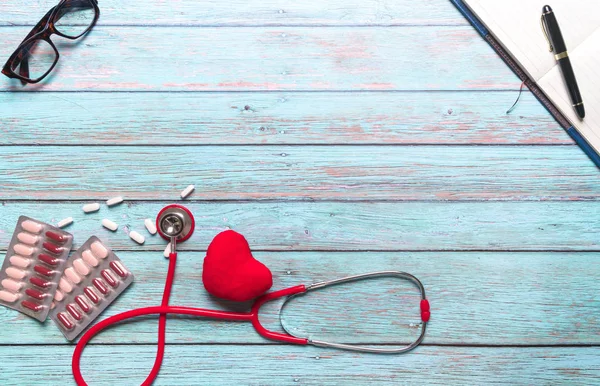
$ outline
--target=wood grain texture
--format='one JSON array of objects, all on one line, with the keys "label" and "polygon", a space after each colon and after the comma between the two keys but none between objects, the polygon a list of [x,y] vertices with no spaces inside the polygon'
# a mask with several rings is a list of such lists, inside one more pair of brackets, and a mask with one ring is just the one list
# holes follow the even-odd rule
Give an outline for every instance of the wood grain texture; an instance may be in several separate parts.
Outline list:
[{"label": "wood grain texture", "polygon": [[[214,236],[221,231],[231,228],[245,235],[254,250],[279,251],[327,250],[432,250],[436,251],[455,250],[525,251],[529,250],[560,251],[600,251],[599,224],[600,205],[595,202],[479,202],[449,203],[427,202],[313,202],[253,202],[202,203],[184,202],[196,216],[196,230],[191,238],[180,246],[181,250],[205,250]],[[75,235],[75,248],[95,233],[116,250],[142,250],[163,251],[166,243],[156,236],[148,238],[143,246],[136,245],[125,233],[131,228],[145,233],[143,222],[144,218],[153,218],[169,201],[144,203],[131,202],[109,209],[104,206],[98,213],[85,215],[81,209],[82,203],[8,202],[2,206],[0,246],[4,250],[7,246],[19,215],[28,215],[53,224],[66,217],[73,216],[76,222],[65,229]],[[114,233],[102,228],[100,222],[102,218],[114,219],[122,227]]]},{"label": "wood grain texture", "polygon": [[98,144],[114,145],[219,144],[491,144],[573,144],[572,140],[528,91],[524,93],[515,112],[507,116],[506,111],[516,97],[516,92],[426,92],[306,93],[288,92],[266,93],[67,93],[0,93],[0,145],[20,145],[43,144],[63,145]]},{"label": "wood grain texture", "polygon": [[[596,385],[600,374],[600,350],[596,347],[584,348],[480,348],[420,347],[416,352],[401,357],[351,353],[307,347],[281,346],[276,348],[259,346],[168,346],[162,371],[155,385],[216,385],[249,384],[306,385],[375,384],[396,385],[418,381],[434,385],[489,383],[525,385],[538,384],[567,384]],[[154,361],[154,347],[125,345],[116,347],[92,346],[85,351],[82,363],[83,376],[95,385],[140,384]],[[34,346],[16,350],[10,347],[0,347],[4,365],[12,370],[6,380],[30,385],[67,384],[72,382],[70,363],[71,347],[55,347],[53,356],[48,356],[45,347]],[[38,358],[35,371],[22,365],[32,357]]]},{"label": "wood grain texture", "polygon": [[[260,1],[234,0],[225,3],[217,0],[199,2],[192,0],[180,0],[172,1],[152,0],[146,1],[142,7],[138,3],[113,0],[103,0],[99,3],[101,14],[98,25],[137,25],[145,27],[160,25],[187,25],[252,26],[308,25],[313,26],[328,25],[332,26],[363,25],[467,25],[466,21],[448,0],[428,0],[416,6],[412,3],[392,0],[332,0],[325,2],[314,0],[295,2],[283,0],[268,0]],[[39,0],[33,1],[11,0],[3,2],[0,17],[0,25],[35,25],[45,12],[57,3],[53,0]]]},{"label": "wood grain texture", "polygon": [[104,199],[120,194],[131,200],[146,199],[176,199],[180,191],[189,184],[197,185],[192,200],[286,199],[291,200],[441,200],[597,200],[600,194],[597,168],[577,146],[553,147],[470,146],[464,147],[432,146],[302,146],[195,146],[174,147],[154,146],[118,147],[54,147],[19,146],[4,148],[0,156],[5,172],[0,178],[0,199]]},{"label": "wood grain texture", "polygon": [[[111,245],[136,276],[136,282],[103,316],[160,302],[167,261],[161,256],[165,243],[153,235],[140,247],[126,236],[132,228],[144,234],[143,221],[171,201],[179,202],[179,191],[192,182],[197,190],[185,203],[195,213],[198,229],[182,247],[171,304],[245,311],[247,304],[236,305],[209,297],[200,283],[205,248],[215,234],[230,227],[246,235],[257,257],[274,270],[274,289],[375,270],[396,269],[413,273],[424,282],[433,311],[424,346],[405,356],[381,356],[276,344],[259,337],[250,325],[178,317],[168,320],[166,361],[156,385],[373,384],[597,384],[600,380],[599,228],[598,171],[527,91],[512,115],[504,114],[516,97],[520,82],[447,0],[415,2],[387,0],[198,2],[191,0],[132,2],[101,0],[102,15],[98,27],[77,45],[54,37],[62,56],[57,70],[41,85],[23,87],[7,78],[0,79],[0,250],[5,251],[18,216],[24,214],[53,223],[72,215],[76,247],[94,233]],[[386,279],[336,287],[297,299],[284,311],[283,322],[298,334],[328,340],[383,345],[402,344],[415,338],[419,331],[416,290],[408,283]],[[43,324],[0,306],[1,384],[72,384],[70,365],[73,348],[50,321]],[[113,328],[94,340],[83,359],[84,373],[93,384],[139,384],[154,362],[157,320],[151,318]],[[9,0],[0,5],[0,52],[10,53],[55,0]],[[128,202],[87,216],[80,209],[84,203],[103,200],[122,193]],[[278,331],[278,303],[272,303],[260,315],[265,326]],[[122,226],[115,234],[101,228],[100,219],[111,218]]]},{"label": "wood grain texture", "polygon": [[[433,27],[371,28],[365,27],[315,28],[314,27],[192,28],[165,27],[155,32],[136,27],[104,27],[98,26],[78,44],[55,38],[61,57],[52,74],[39,84],[22,87],[18,81],[2,77],[0,91],[70,90],[135,91],[179,91],[346,90],[478,90],[501,89],[517,90],[521,83],[469,25],[440,29]],[[0,52],[12,52],[28,32],[29,27],[0,27],[3,38],[0,44]]]},{"label": "wood grain texture", "polygon": [[[381,252],[342,253],[338,252],[254,252],[255,257],[270,267],[274,275],[273,290],[378,270],[402,270],[416,275],[423,283],[432,308],[432,317],[425,340],[425,344],[464,345],[572,345],[600,343],[600,299],[598,295],[599,265],[596,253],[501,253],[479,252],[460,253],[422,252],[413,253]],[[410,283],[401,279],[382,278],[362,281],[313,292],[290,302],[283,311],[283,323],[297,335],[323,340],[360,344],[401,344],[416,339],[420,331],[418,290]],[[118,252],[119,257],[134,274],[136,279],[132,287],[97,320],[131,309],[159,304],[168,263],[160,252]],[[201,318],[173,317],[167,322],[168,342],[182,344],[268,344],[273,343],[260,337],[248,323],[215,321]],[[179,257],[171,304],[217,309],[247,311],[249,305],[220,301],[208,295],[201,283],[202,264],[204,256],[203,252],[182,252]],[[68,344],[50,319],[43,324],[12,310],[0,308],[0,324],[5,326],[0,337],[0,344]],[[149,317],[121,325],[98,336],[93,342],[105,344],[126,343],[150,344],[156,342],[157,318]],[[263,325],[280,332],[278,314],[281,302],[265,305],[261,314]]]}]

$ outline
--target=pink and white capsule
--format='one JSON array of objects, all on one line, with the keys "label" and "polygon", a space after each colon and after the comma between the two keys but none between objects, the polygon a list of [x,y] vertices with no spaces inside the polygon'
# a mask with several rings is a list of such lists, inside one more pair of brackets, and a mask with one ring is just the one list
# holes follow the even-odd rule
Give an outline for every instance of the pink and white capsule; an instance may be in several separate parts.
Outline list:
[{"label": "pink and white capsule", "polygon": [[38,236],[25,232],[21,232],[17,234],[17,239],[21,242],[25,244],[31,245],[35,245],[39,239]]}]

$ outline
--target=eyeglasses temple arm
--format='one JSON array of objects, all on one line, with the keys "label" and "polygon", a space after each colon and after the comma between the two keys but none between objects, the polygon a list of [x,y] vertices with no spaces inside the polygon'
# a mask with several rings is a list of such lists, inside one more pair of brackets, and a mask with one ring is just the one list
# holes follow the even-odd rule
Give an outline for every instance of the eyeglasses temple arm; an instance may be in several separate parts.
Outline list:
[{"label": "eyeglasses temple arm", "polygon": [[[23,51],[20,49],[24,42],[33,36],[42,31],[56,7],[52,7],[46,14],[33,28],[20,44],[17,50],[19,50],[17,57],[20,61],[19,74],[27,79],[29,76],[28,56],[23,56]],[[27,82],[21,81],[22,84],[26,84]]]}]

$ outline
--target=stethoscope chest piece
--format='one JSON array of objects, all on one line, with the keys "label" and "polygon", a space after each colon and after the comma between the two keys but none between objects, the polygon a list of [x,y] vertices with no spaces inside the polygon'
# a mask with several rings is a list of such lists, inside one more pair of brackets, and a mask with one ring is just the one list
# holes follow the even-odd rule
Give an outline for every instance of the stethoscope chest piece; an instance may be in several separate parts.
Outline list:
[{"label": "stethoscope chest piece", "polygon": [[159,233],[163,238],[170,241],[174,239],[178,242],[184,241],[190,238],[193,233],[195,225],[195,221],[193,215],[188,209],[181,205],[175,204],[164,207],[157,216],[156,222],[156,226]]}]

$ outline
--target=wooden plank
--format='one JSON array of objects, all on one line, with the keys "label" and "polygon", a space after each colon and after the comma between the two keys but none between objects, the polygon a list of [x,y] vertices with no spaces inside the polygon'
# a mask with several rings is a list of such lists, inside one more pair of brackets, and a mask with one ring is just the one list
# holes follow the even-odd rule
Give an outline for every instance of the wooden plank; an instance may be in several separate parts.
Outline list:
[{"label": "wooden plank", "polygon": [[[433,310],[425,342],[429,344],[462,345],[579,345],[600,343],[600,298],[596,295],[599,276],[597,253],[492,253],[488,252],[434,253],[366,253],[289,253],[257,252],[254,256],[271,268],[274,275],[273,290],[379,270],[402,270],[416,275],[424,284]],[[418,291],[411,283],[398,279],[383,278],[363,281],[313,292],[290,302],[283,312],[283,324],[299,336],[310,336],[314,339],[360,344],[400,344],[415,340],[420,332],[419,301]],[[119,256],[136,277],[135,283],[99,320],[126,310],[159,304],[168,263],[159,252],[119,252]],[[204,343],[271,343],[258,335],[248,323],[214,321],[201,318],[169,318],[168,327],[169,342],[181,344]],[[208,295],[201,283],[203,252],[182,252],[179,257],[171,304],[216,309],[247,311],[248,305],[220,301]],[[62,335],[50,320],[43,324],[14,311],[0,307],[0,322],[4,327],[0,333],[0,344],[67,344]],[[156,318],[151,318],[125,324],[99,335],[93,342],[106,344],[129,342],[149,344],[156,341]],[[281,302],[265,305],[260,320],[270,329],[280,331],[278,313]]]},{"label": "wooden plank", "polygon": [[184,143],[188,145],[225,144],[527,144],[573,144],[572,140],[528,91],[524,93],[515,112],[509,115],[504,113],[518,94],[511,92],[437,92],[297,93],[291,92],[267,93],[0,93],[0,115],[4,122],[0,145],[54,144],[159,145]]},{"label": "wooden plank", "polygon": [[[151,0],[144,2],[144,6],[134,3],[126,3],[116,0],[103,0],[100,4],[101,16],[98,25],[138,25],[146,27],[157,25],[208,25],[241,26],[270,25],[274,26],[287,25],[333,26],[348,25],[467,25],[466,21],[448,0],[430,0],[416,6],[412,3],[389,0],[331,0],[325,3],[317,0],[308,0],[300,2],[291,2],[283,0],[246,1],[234,0],[226,3],[217,1],[198,3],[192,0],[183,0],[167,2],[160,0]],[[12,0],[4,3],[0,19],[0,25],[34,25],[43,15],[46,10],[57,4],[55,1],[37,1],[35,5],[24,0]]]},{"label": "wooden plank", "polygon": [[[600,208],[597,202],[468,202],[459,203],[417,202],[313,202],[241,202],[203,203],[183,202],[196,215],[196,230],[190,240],[180,246],[182,250],[205,250],[212,238],[220,231],[231,228],[245,235],[255,250],[281,251],[326,250],[435,250],[465,250],[526,251],[530,250],[600,251],[600,225],[597,220]],[[143,246],[136,245],[126,234],[129,228],[144,232],[143,219],[153,217],[170,201],[160,202],[131,202],[109,209],[104,207],[97,213],[85,215],[81,210],[82,203],[52,203],[4,202],[0,219],[0,247],[6,248],[19,215],[27,215],[52,223],[72,215],[76,222],[66,229],[75,235],[75,246],[81,245],[93,233],[104,239],[116,250],[142,250],[163,251],[166,243],[156,236],[148,238]],[[122,225],[118,232],[113,233],[100,227],[101,218],[110,218]]]},{"label": "wooden plank", "polygon": [[189,184],[197,185],[192,200],[284,199],[289,200],[452,200],[596,200],[600,195],[598,169],[577,146],[517,146],[357,146],[156,146],[116,147],[10,146],[4,148],[0,156],[0,164],[4,166],[4,175],[0,177],[0,199],[34,200],[83,199],[104,199],[120,194],[131,200],[160,200],[178,199],[179,192]]},{"label": "wooden plank", "polygon": [[[489,383],[525,385],[538,384],[565,384],[594,385],[598,383],[600,354],[598,347],[563,348],[551,348],[421,347],[418,351],[401,356],[353,353],[319,348],[291,346],[272,347],[240,346],[169,346],[166,351],[164,364],[155,385],[216,385],[249,384],[305,385],[376,384],[393,385],[411,383],[418,379],[432,385],[465,384]],[[107,346],[93,346],[87,349],[82,360],[82,372],[87,382],[96,385],[130,384],[141,384],[154,363],[155,347],[122,345],[117,347]],[[2,377],[8,382],[31,385],[73,384],[70,368],[72,347],[16,347],[5,346],[0,348],[6,370]]]},{"label": "wooden plank", "polygon": [[[366,27],[317,28],[313,27],[241,28],[192,28],[164,27],[151,34],[146,28],[130,27],[96,27],[81,44],[60,42],[61,59],[51,76],[41,83],[23,88],[18,81],[3,78],[0,87],[4,91],[60,90],[145,91],[325,90],[463,90],[518,89],[521,83],[471,26],[458,26],[441,30],[433,27],[372,28]],[[30,27],[0,27],[3,38],[0,42],[0,52],[11,52],[27,33]]]}]

